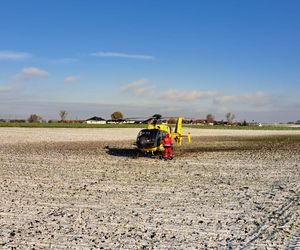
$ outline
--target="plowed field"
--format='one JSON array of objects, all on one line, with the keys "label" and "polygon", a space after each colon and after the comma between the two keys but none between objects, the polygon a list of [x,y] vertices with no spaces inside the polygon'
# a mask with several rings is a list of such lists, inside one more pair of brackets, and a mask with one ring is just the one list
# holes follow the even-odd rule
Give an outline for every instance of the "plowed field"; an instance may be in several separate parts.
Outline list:
[{"label": "plowed field", "polygon": [[167,161],[145,157],[135,158],[136,152],[132,146],[138,129],[44,129],[0,128],[0,249],[100,249],[263,249],[295,249],[300,246],[300,206],[299,202],[300,174],[300,136],[293,132],[283,133],[256,131],[229,131],[206,132],[193,137],[191,144],[175,149],[175,160]]}]

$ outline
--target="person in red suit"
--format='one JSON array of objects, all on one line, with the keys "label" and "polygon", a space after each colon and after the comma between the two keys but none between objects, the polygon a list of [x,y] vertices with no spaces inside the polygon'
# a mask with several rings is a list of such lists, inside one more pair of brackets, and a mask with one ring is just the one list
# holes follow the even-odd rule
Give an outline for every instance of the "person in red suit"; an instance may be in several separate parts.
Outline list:
[{"label": "person in red suit", "polygon": [[165,134],[167,135],[163,138],[162,143],[164,147],[164,152],[163,157],[165,160],[170,159],[170,160],[173,159],[172,148],[172,139],[169,134]]}]

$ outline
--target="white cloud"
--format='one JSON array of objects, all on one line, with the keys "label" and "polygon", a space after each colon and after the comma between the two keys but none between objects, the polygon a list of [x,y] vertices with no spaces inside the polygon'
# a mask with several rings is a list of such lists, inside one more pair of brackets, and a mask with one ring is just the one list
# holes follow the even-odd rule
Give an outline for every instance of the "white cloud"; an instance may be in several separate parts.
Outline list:
[{"label": "white cloud", "polygon": [[18,61],[27,59],[31,57],[32,57],[32,55],[28,53],[24,52],[8,51],[0,51],[0,60],[14,60]]},{"label": "white cloud", "polygon": [[154,84],[153,86],[149,80],[142,79],[131,82],[121,88],[123,92],[126,92],[131,93],[136,96],[141,96],[152,94],[155,87]]},{"label": "white cloud", "polygon": [[148,60],[152,60],[156,58],[153,56],[148,55],[134,54],[123,53],[115,52],[95,52],[90,54],[91,56],[100,57],[106,57],[123,58],[135,59]]},{"label": "white cloud", "polygon": [[70,84],[80,79],[78,78],[80,77],[74,76],[69,76],[64,79],[64,83],[69,84]]},{"label": "white cloud", "polygon": [[173,89],[169,89],[162,94],[161,97],[163,99],[174,101],[194,101],[198,99],[202,99],[216,96],[217,93],[214,91],[209,91],[211,90],[205,91],[194,90],[190,91],[182,91]]},{"label": "white cloud", "polygon": [[49,73],[47,71],[39,69],[40,68],[33,67],[29,67],[31,68],[24,68],[21,73],[23,75],[27,77],[45,77],[49,76]]},{"label": "white cloud", "polygon": [[239,95],[233,96],[224,96],[216,97],[214,101],[217,104],[223,105],[226,104],[250,104],[262,99],[266,95],[261,91],[256,91],[258,92],[251,93],[247,93]]},{"label": "white cloud", "polygon": [[12,90],[13,90],[13,86],[7,85],[0,85],[0,93],[3,92],[8,92]]},{"label": "white cloud", "polygon": [[21,85],[23,83],[28,80],[35,79],[33,78],[48,77],[49,75],[50,74],[46,71],[35,67],[31,67],[29,68],[25,68],[15,75],[11,77],[11,80],[5,85],[0,85],[0,92],[8,92],[13,90],[17,90]]},{"label": "white cloud", "polygon": [[22,82],[22,81],[34,78],[43,77],[48,77],[49,75],[50,74],[46,71],[35,67],[28,67],[30,68],[25,68],[20,71],[22,72],[20,72],[13,77],[13,79],[15,83]]}]

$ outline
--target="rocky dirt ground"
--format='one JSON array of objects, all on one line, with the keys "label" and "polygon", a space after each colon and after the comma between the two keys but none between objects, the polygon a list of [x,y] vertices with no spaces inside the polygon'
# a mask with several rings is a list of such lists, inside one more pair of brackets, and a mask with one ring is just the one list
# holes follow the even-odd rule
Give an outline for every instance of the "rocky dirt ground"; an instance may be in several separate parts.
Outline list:
[{"label": "rocky dirt ground", "polygon": [[[34,140],[19,129],[19,135],[7,130],[0,129],[0,248],[7,249],[176,249],[296,249],[300,247],[300,206],[299,202],[300,172],[300,135],[262,136],[225,135],[220,132],[209,136],[193,137],[192,143],[175,150],[175,160],[166,162],[155,158],[140,157],[136,160],[131,140],[118,134],[120,140],[103,140],[84,140],[78,137],[77,133],[90,133],[90,131],[77,129],[71,141],[52,137],[47,131],[34,133],[31,129]],[[135,130],[126,132],[127,136],[135,134]],[[61,133],[54,129],[52,133]],[[99,134],[106,133],[99,129]]]}]

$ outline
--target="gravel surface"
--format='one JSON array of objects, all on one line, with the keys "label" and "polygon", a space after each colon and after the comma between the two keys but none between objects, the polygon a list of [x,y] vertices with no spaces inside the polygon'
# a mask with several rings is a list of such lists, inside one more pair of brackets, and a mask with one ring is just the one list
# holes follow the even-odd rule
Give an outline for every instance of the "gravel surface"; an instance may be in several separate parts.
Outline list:
[{"label": "gravel surface", "polygon": [[[300,245],[300,209],[299,199],[300,177],[300,136],[272,136],[256,131],[238,131],[233,137],[232,131],[200,130],[201,137],[194,137],[191,144],[175,149],[175,160],[166,162],[156,158],[134,157],[136,153],[132,145],[138,129],[46,129],[0,128],[0,248],[7,249],[154,249],[297,249]],[[270,131],[295,133],[295,131]]]}]

